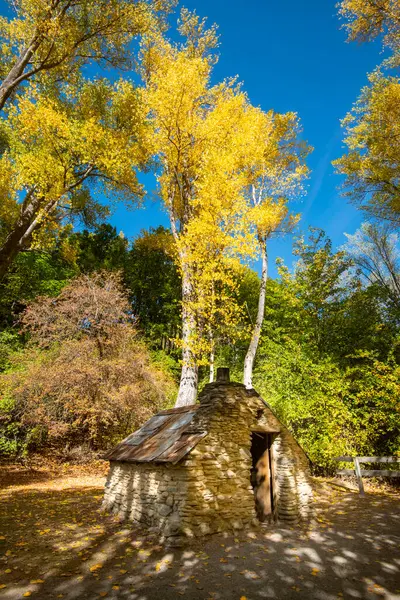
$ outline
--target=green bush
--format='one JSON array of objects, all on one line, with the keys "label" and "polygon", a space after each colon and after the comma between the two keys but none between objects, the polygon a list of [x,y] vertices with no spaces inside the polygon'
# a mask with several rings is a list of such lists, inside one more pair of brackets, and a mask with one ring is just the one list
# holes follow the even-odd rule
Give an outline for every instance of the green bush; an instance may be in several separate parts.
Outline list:
[{"label": "green bush", "polygon": [[359,365],[342,369],[329,358],[320,358],[307,354],[307,348],[289,339],[284,339],[279,342],[264,338],[254,373],[254,385],[292,432],[315,465],[329,471],[338,467],[332,459],[339,455],[392,455],[400,452],[400,368],[395,364],[382,364],[367,353],[358,356]]},{"label": "green bush", "polygon": [[16,404],[14,398],[7,393],[4,393],[0,395],[0,456],[8,458],[12,458],[18,455],[22,455],[26,454],[27,449],[26,436],[26,430],[18,420],[16,410]]},{"label": "green bush", "polygon": [[6,368],[10,366],[10,361],[9,359],[11,354],[21,347],[21,337],[15,329],[7,328],[0,332],[0,372],[5,370]]},{"label": "green bush", "polygon": [[302,347],[290,340],[279,343],[264,338],[254,373],[254,386],[263,396],[280,418],[289,428],[314,464],[326,468],[333,467],[332,458],[339,455],[353,453],[357,445],[357,432],[353,422],[352,415],[344,399],[348,385],[337,367],[327,359],[316,362],[306,354]]}]

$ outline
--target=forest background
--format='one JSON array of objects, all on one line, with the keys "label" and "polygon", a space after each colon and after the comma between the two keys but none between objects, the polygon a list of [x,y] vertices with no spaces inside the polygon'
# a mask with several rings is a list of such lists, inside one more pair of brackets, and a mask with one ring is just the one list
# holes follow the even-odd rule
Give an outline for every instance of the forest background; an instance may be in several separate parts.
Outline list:
[{"label": "forest background", "polygon": [[[257,250],[239,251],[221,241],[206,279],[192,278],[197,297],[182,298],[183,246],[168,228],[166,219],[154,207],[150,210],[155,225],[130,238],[125,234],[140,225],[144,212],[121,212],[120,197],[129,195],[137,203],[157,185],[151,174],[157,142],[141,143],[150,136],[134,89],[141,86],[138,75],[123,76],[126,84],[113,84],[119,68],[125,74],[124,48],[114,41],[109,79],[101,84],[94,79],[96,72],[83,58],[74,56],[68,68],[52,79],[49,67],[42,82],[35,74],[10,92],[2,109],[2,184],[1,240],[4,248],[19,223],[15,211],[27,201],[20,194],[45,189],[38,200],[37,229],[25,231],[12,257],[3,252],[4,275],[1,283],[0,330],[0,451],[4,457],[25,456],[32,452],[57,452],[65,459],[96,454],[137,427],[158,408],[174,404],[182,363],[182,307],[188,322],[196,314],[197,335],[186,364],[196,360],[196,390],[213,377],[214,365],[230,365],[233,379],[242,380],[243,366],[259,315],[260,274],[253,263]],[[365,222],[337,248],[321,229],[297,224],[297,213],[310,210],[326,178],[336,139],[320,159],[311,191],[303,181],[283,187],[283,175],[306,179],[307,171],[295,171],[306,162],[308,132],[295,126],[290,168],[268,164],[268,207],[285,206],[284,214],[268,211],[268,228],[263,220],[239,221],[237,238],[250,231],[268,240],[269,264],[275,277],[266,279],[262,326],[251,380],[295,435],[317,467],[328,468],[337,454],[397,454],[400,446],[399,379],[400,256],[397,237],[399,156],[398,63],[400,14],[394,3],[386,2],[387,22],[372,12],[357,19],[359,3],[349,0],[338,7],[348,25],[347,35],[363,41],[386,34],[384,55],[343,127],[347,151],[336,165],[357,213]],[[185,46],[176,46],[177,35],[157,19],[168,3],[150,3],[158,24],[132,13],[137,35],[126,41],[130,56],[137,56],[137,40],[149,36],[157,51],[171,66],[168,81],[172,81],[180,61],[203,60],[214,72],[213,85],[222,79],[215,63],[216,33],[188,13],[183,17]],[[73,167],[68,190],[49,169],[49,137],[42,141],[43,119],[57,119],[65,108],[66,88],[58,88],[60,79],[69,87],[68,118],[76,119],[63,151]],[[142,49],[138,65],[153,115],[163,114],[156,103],[164,66]],[[285,261],[273,261],[275,239],[294,231],[294,265],[284,246]],[[18,49],[18,35],[3,24],[3,41],[14,35],[3,68],[3,84]],[[90,195],[76,183],[88,171],[107,185]],[[252,179],[237,180],[236,198],[251,199]],[[228,84],[225,95],[253,110],[233,84]],[[231,183],[244,165],[231,162],[222,164]],[[32,161],[39,143],[45,159],[33,175]],[[171,188],[166,167],[159,178],[161,196]],[[273,97],[261,102],[264,109],[296,110],[297,106],[274,106]],[[224,96],[217,90],[208,103],[223,107]],[[84,77],[87,95],[73,96]],[[89,121],[91,144],[77,143],[80,135],[84,141]],[[32,7],[28,1],[20,3],[23,18]],[[343,231],[343,220],[333,228],[336,243],[338,227]],[[329,193],[323,200],[328,210],[332,203]],[[34,114],[39,130],[29,129]],[[347,202],[339,193],[332,204]],[[249,212],[235,205],[235,215]],[[190,264],[198,272],[198,255]],[[163,145],[164,164],[171,164]],[[176,23],[176,11],[166,19]],[[205,215],[195,213],[201,225]],[[374,9],[373,1],[360,4]],[[217,141],[207,151],[216,152]]]}]

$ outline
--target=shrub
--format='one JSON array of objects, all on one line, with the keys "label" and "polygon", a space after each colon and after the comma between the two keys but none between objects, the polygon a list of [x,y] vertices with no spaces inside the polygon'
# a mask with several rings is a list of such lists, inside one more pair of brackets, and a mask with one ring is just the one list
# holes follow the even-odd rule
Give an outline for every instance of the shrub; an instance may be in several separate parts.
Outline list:
[{"label": "shrub", "polygon": [[382,364],[367,353],[359,354],[357,366],[341,368],[330,359],[318,357],[307,352],[307,348],[287,338],[279,342],[264,337],[254,374],[254,385],[293,433],[316,467],[329,471],[336,469],[338,464],[331,459],[343,455],[392,455],[400,452],[400,368],[395,364]]},{"label": "shrub", "polygon": [[[8,425],[19,423],[19,429],[16,439],[29,450],[49,448],[62,449],[83,446],[96,451],[106,448],[136,428],[154,412],[165,406],[174,390],[173,381],[166,371],[155,364],[143,342],[138,337],[127,298],[117,275],[102,273],[87,277],[80,277],[67,286],[57,299],[41,298],[29,306],[22,320],[23,326],[33,336],[28,348],[12,357],[13,368],[0,376],[0,395],[9,398]],[[5,431],[3,445],[12,442]],[[9,450],[20,448],[11,445]]]},{"label": "shrub", "polygon": [[290,340],[280,343],[269,340],[264,340],[254,375],[254,384],[282,420],[289,428],[314,464],[325,469],[333,468],[334,464],[331,458],[344,454],[353,454],[357,445],[357,429],[353,420],[351,411],[344,400],[347,388],[347,384],[338,368],[328,359],[314,361],[299,344]]}]

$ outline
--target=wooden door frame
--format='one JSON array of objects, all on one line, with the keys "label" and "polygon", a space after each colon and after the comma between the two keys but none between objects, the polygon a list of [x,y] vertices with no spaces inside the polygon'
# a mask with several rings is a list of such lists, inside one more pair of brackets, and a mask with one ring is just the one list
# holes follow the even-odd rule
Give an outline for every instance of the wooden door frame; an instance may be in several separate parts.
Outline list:
[{"label": "wooden door frame", "polygon": [[[257,465],[263,458],[263,457],[267,459],[264,465],[265,471],[264,475],[265,475],[264,481],[267,479],[268,497],[266,493],[267,490],[264,491],[264,502],[259,501],[259,505],[269,511],[264,513],[265,520],[273,520],[276,518],[277,510],[276,478],[275,459],[273,448],[274,441],[280,432],[274,431],[266,431],[262,428],[255,430],[251,430],[252,437],[253,439],[253,434],[260,434],[265,440],[265,449],[264,451],[257,460]],[[257,507],[257,491],[260,490],[264,482],[261,482],[261,486],[254,486],[254,492],[256,505]]]}]

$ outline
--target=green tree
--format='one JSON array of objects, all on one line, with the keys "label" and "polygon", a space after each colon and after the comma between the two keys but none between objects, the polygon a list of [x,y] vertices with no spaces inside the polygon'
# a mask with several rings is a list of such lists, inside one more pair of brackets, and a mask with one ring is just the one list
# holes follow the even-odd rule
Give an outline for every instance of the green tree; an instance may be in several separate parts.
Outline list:
[{"label": "green tree", "polygon": [[392,358],[384,362],[377,360],[372,354],[364,353],[357,365],[347,370],[346,377],[348,384],[348,392],[347,402],[350,407],[359,431],[359,452],[366,455],[391,455],[400,453],[400,404],[399,400],[400,384],[400,368],[397,362]]},{"label": "green tree", "polygon": [[82,273],[89,273],[100,270],[110,270],[108,271],[120,270],[124,271],[127,267],[129,242],[122,232],[118,233],[115,227],[107,223],[102,223],[91,231],[85,230],[81,232],[77,232],[70,236],[71,244],[75,247],[76,257],[76,263]]},{"label": "green tree", "polygon": [[161,226],[155,229],[144,231],[135,239],[129,252],[125,277],[126,284],[130,294],[133,310],[138,319],[139,326],[144,332],[155,348],[162,348],[169,352],[175,347],[176,339],[179,335],[180,327],[181,299],[181,281],[174,257],[173,240],[170,231]]},{"label": "green tree", "polygon": [[335,314],[340,310],[341,303],[346,291],[343,275],[352,263],[343,252],[332,253],[332,243],[322,230],[310,227],[310,235],[308,241],[301,237],[295,242],[293,252],[298,258],[293,274],[284,266],[280,265],[280,272],[284,293],[292,307],[293,321],[292,328],[302,334],[304,340],[322,354],[326,351],[326,333],[331,324]]},{"label": "green tree", "polygon": [[344,249],[333,253],[330,241],[321,230],[312,230],[309,239],[300,238],[295,245],[298,262],[292,274],[281,263],[279,280],[268,282],[266,298],[266,316],[254,373],[255,386],[263,393],[273,407],[296,436],[316,465],[333,469],[332,458],[340,454],[392,454],[398,451],[400,417],[398,398],[399,373],[398,322],[390,314],[383,302],[385,286],[377,281],[370,282],[361,278],[354,261],[354,252],[351,257]]},{"label": "green tree", "polygon": [[354,257],[343,248],[337,252],[333,252],[331,242],[322,230],[312,229],[309,240],[299,239],[295,244],[294,253],[299,257],[293,275],[285,267],[281,265],[282,289],[286,310],[285,318],[287,330],[292,338],[303,342],[320,357],[328,356],[347,365],[350,358],[357,350],[376,352],[382,361],[387,359],[397,334],[397,326],[391,315],[387,314],[382,305],[382,298],[386,293],[383,287],[376,282],[372,285],[364,285],[355,266]]},{"label": "green tree", "polygon": [[339,455],[353,454],[357,446],[357,432],[353,422],[351,412],[344,400],[347,384],[339,368],[328,358],[317,360],[305,345],[277,332],[268,331],[269,336],[263,335],[254,373],[255,386],[265,397],[282,420],[290,429],[315,465],[326,468],[332,466],[332,458]]}]

